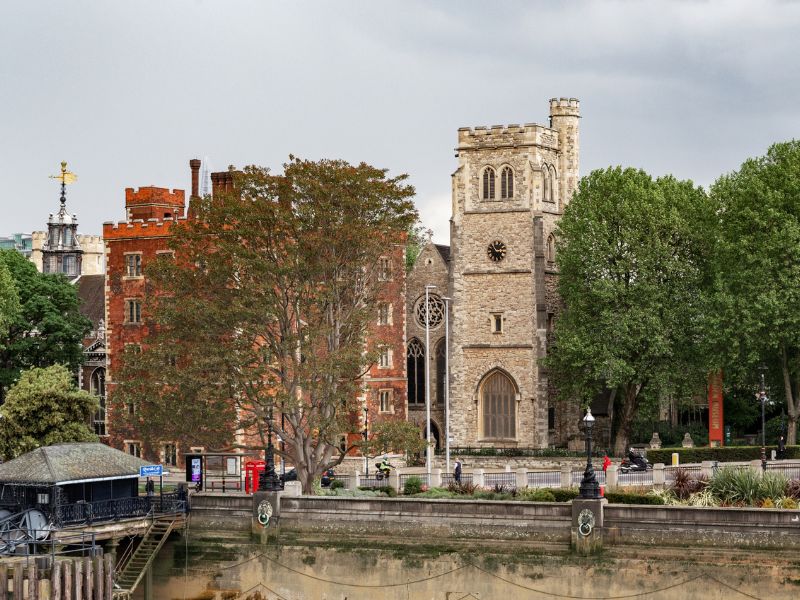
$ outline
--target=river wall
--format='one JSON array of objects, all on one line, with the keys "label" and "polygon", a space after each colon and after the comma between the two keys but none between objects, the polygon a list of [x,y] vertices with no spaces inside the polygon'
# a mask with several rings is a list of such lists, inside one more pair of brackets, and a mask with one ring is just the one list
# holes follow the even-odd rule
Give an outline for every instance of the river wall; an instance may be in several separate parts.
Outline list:
[{"label": "river wall", "polygon": [[[456,547],[480,540],[481,544],[502,546],[509,540],[531,547],[543,544],[568,549],[574,536],[574,517],[571,503],[496,502],[446,499],[318,497],[310,496],[283,496],[271,527],[277,539],[314,541],[333,540],[341,542],[380,538],[392,543],[412,545],[436,544]],[[800,548],[800,511],[792,510],[744,508],[701,508],[678,506],[650,506],[605,504],[603,526],[597,530],[605,546],[753,548]],[[244,536],[253,530],[253,500],[248,495],[193,495],[190,527],[195,532],[211,535],[238,532]]]}]

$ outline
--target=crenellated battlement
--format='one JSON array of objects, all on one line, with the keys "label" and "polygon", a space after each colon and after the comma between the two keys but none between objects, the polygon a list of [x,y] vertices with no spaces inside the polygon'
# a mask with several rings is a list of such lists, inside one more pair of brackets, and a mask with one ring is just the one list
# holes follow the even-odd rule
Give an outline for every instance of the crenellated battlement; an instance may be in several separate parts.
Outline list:
[{"label": "crenellated battlement", "polygon": [[550,117],[556,117],[560,116],[579,117],[580,115],[580,103],[578,99],[574,98],[550,98]]},{"label": "crenellated battlement", "polygon": [[161,188],[153,186],[145,186],[138,189],[130,188],[125,188],[125,206],[128,207],[137,205],[152,204],[175,206],[183,207],[185,203],[185,191],[178,189]]},{"label": "crenellated battlement", "polygon": [[162,237],[167,235],[171,235],[170,230],[175,223],[186,221],[186,216],[182,216],[172,219],[165,219],[151,218],[146,220],[142,219],[133,219],[129,221],[111,222],[103,222],[103,237],[106,241],[110,239],[116,239],[134,237]]},{"label": "crenellated battlement", "polygon": [[558,140],[556,131],[548,127],[534,123],[527,123],[523,125],[516,124],[469,127],[458,128],[458,151],[481,148],[534,145],[556,148]]}]

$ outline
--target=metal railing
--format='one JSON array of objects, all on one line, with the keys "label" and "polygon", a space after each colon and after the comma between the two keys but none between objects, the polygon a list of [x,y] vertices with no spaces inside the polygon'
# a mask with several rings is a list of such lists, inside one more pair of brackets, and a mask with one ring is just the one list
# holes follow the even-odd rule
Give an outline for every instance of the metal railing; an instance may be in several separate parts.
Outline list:
[{"label": "metal railing", "polygon": [[556,488],[560,487],[561,482],[560,473],[559,471],[539,471],[533,472],[529,471],[526,475],[528,487],[534,487],[539,488],[543,487]]},{"label": "metal railing", "polygon": [[[583,479],[584,475],[584,469],[579,471],[572,471],[571,473],[570,480],[573,486],[578,486]],[[600,485],[605,485],[606,481],[606,473],[602,469],[598,467],[595,471],[595,477]]]},{"label": "metal railing", "polygon": [[[441,479],[442,481],[442,486],[446,487],[455,481],[453,473],[442,473]],[[462,472],[461,479],[461,484],[473,484],[473,473]]]},{"label": "metal railing", "polygon": [[512,472],[504,472],[500,473],[484,473],[484,484],[486,488],[501,487],[511,489],[516,489],[516,474]]},{"label": "metal railing", "polygon": [[400,489],[404,489],[407,482],[409,478],[415,477],[421,480],[423,485],[429,485],[428,474],[426,473],[402,473],[399,476]]},{"label": "metal railing", "polygon": [[152,513],[174,513],[185,512],[187,507],[185,498],[177,491],[159,496],[141,496],[89,502],[80,502],[57,505],[52,512],[53,522],[59,526],[84,523],[89,523],[147,516]]}]

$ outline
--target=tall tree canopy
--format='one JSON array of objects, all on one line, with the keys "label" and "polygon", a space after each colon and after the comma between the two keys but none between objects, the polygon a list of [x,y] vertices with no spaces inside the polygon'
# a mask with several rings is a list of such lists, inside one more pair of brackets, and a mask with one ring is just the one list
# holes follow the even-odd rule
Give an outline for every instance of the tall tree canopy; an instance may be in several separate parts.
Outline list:
[{"label": "tall tree canopy", "polygon": [[788,443],[795,444],[797,440],[797,422],[800,415],[800,141],[774,144],[763,157],[747,160],[738,171],[719,178],[710,191],[717,210],[714,289],[713,332],[718,341],[717,350],[727,374],[738,380],[749,379],[754,390],[756,367],[762,362],[770,369],[779,385],[770,394],[785,400],[788,416]]},{"label": "tall tree canopy", "polygon": [[654,180],[642,170],[616,168],[594,171],[582,180],[559,225],[557,262],[560,271],[559,290],[566,307],[555,327],[555,348],[546,362],[562,397],[590,399],[606,386],[616,395],[614,452],[620,455],[627,450],[634,413],[643,397],[674,391],[679,385],[702,385],[708,368],[699,348],[708,244],[697,221],[708,220],[708,202],[705,193],[690,182],[667,177]]},{"label": "tall tree canopy", "polygon": [[19,298],[16,286],[9,270],[4,261],[0,259],[0,340],[3,340],[7,334],[11,325],[16,318],[19,312]]},{"label": "tall tree canopy", "polygon": [[233,399],[241,428],[260,431],[263,441],[268,413],[273,410],[276,430],[306,492],[311,490],[313,478],[342,459],[341,434],[356,431],[363,372],[376,355],[376,347],[364,347],[368,325],[374,320],[385,273],[381,259],[405,243],[405,234],[416,220],[412,187],[405,182],[407,176],[389,177],[385,170],[333,160],[313,162],[290,157],[282,175],[273,176],[264,168],[250,167],[235,175],[236,193],[219,193],[196,204],[195,218],[174,229],[174,260],[160,260],[146,271],[157,291],[150,304],[159,332],[134,362],[129,359],[111,403],[119,409],[120,403],[134,403],[137,426],[159,427],[167,420],[188,427],[208,416],[202,431],[230,431],[230,421],[223,407]]},{"label": "tall tree canopy", "polygon": [[71,373],[63,365],[55,365],[45,368],[33,368],[22,373],[18,382],[9,389],[5,402],[0,408],[0,453],[7,460],[39,447],[58,443],[98,441],[90,427],[91,417],[98,407],[98,401],[96,397],[75,387]]},{"label": "tall tree canopy", "polygon": [[79,301],[76,289],[62,275],[47,275],[39,273],[33,264],[18,252],[11,250],[0,251],[0,259],[10,274],[17,291],[20,306],[10,317],[6,333],[0,337],[0,403],[6,391],[17,379],[21,371],[30,368],[62,364],[74,371],[83,360],[81,340],[91,327],[91,322],[79,313]]}]

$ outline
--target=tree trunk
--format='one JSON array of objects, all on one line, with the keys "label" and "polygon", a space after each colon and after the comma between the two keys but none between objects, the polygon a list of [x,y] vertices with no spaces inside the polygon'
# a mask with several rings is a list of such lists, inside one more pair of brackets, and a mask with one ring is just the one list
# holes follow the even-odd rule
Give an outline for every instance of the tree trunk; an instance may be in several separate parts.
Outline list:
[{"label": "tree trunk", "polygon": [[788,419],[788,427],[787,432],[786,445],[796,445],[797,441],[797,417],[790,416]]},{"label": "tree trunk", "polygon": [[796,445],[797,441],[797,423],[799,410],[798,407],[799,401],[796,405],[791,382],[791,376],[789,368],[787,352],[785,346],[781,346],[781,364],[784,383],[784,390],[786,399],[788,418],[788,427],[786,445]]},{"label": "tree trunk", "polygon": [[615,456],[622,457],[626,456],[628,450],[632,425],[639,393],[641,389],[641,384],[629,384],[624,386],[624,394],[622,406],[620,407],[619,424],[615,437],[614,444],[614,452]]}]

